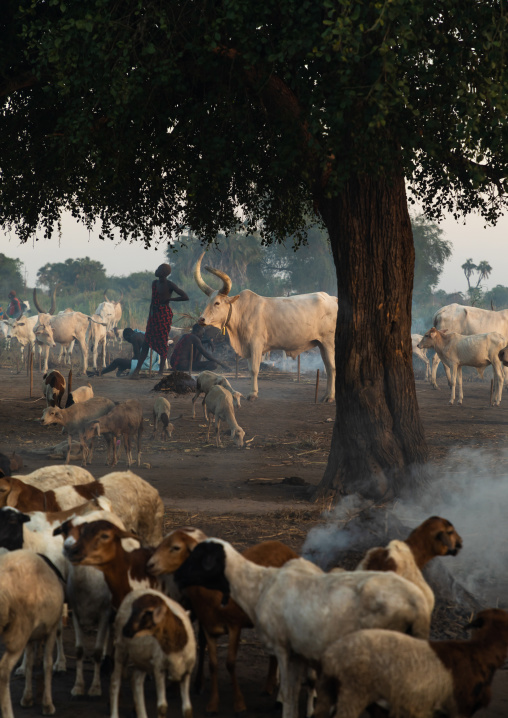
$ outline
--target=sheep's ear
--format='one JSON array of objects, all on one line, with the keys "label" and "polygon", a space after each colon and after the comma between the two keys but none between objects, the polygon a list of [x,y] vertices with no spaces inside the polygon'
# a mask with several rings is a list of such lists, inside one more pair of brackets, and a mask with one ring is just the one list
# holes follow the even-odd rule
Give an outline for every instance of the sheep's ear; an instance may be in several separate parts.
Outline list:
[{"label": "sheep's ear", "polygon": [[20,483],[16,485],[11,484],[10,490],[7,495],[7,499],[5,505],[13,507],[16,507],[24,484]]},{"label": "sheep's ear", "polygon": [[156,625],[160,623],[165,617],[167,610],[166,604],[156,606],[153,610],[152,615],[153,620]]},{"label": "sheep's ear", "polygon": [[469,622],[465,627],[466,629],[475,628],[481,628],[483,627],[485,622],[483,617],[476,617],[473,621]]},{"label": "sheep's ear", "polygon": [[69,521],[66,521],[57,527],[53,530],[53,536],[55,536],[62,535],[67,536],[69,531],[70,523]]}]

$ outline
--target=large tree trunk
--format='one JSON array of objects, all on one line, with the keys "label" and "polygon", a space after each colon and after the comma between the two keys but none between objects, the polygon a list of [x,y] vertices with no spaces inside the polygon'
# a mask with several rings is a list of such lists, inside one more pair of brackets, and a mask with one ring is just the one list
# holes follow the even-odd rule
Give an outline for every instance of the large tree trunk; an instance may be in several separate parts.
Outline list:
[{"label": "large tree trunk", "polygon": [[314,496],[342,495],[357,492],[369,498],[391,497],[420,488],[425,480],[424,464],[428,451],[418,409],[412,365],[411,338],[411,306],[414,266],[414,247],[403,176],[376,180],[361,176],[350,181],[340,195],[320,200],[319,208],[329,233],[337,273],[339,306],[336,335],[336,416],[327,468]]}]

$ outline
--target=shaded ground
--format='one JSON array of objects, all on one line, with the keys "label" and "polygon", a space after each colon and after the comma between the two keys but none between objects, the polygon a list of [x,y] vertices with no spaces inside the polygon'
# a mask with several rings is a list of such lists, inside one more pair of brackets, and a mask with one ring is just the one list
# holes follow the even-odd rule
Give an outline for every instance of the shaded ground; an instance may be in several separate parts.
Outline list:
[{"label": "shaded ground", "polygon": [[[150,393],[158,378],[131,381],[110,375],[89,379],[96,394],[119,400],[138,398],[144,407],[146,420],[141,467],[134,470],[158,489],[165,502],[167,528],[188,524],[199,526],[210,535],[218,535],[241,548],[261,540],[277,538],[300,550],[309,529],[317,523],[324,506],[308,503],[308,487],[319,483],[326,461],[336,407],[314,404],[314,376],[304,376],[298,385],[294,375],[267,374],[260,382],[260,399],[254,403],[244,402],[236,417],[246,433],[245,449],[237,449],[229,438],[224,436],[224,448],[218,449],[206,439],[206,426],[202,417],[200,399],[196,406],[198,419],[191,420],[191,397],[167,397],[171,402],[173,420],[182,413],[184,417],[176,422],[172,440],[167,442],[151,438],[151,408],[156,394]],[[417,382],[419,402],[432,455],[438,465],[447,466],[449,448],[459,445],[504,448],[508,421],[507,409],[488,407],[490,383],[465,383],[465,407],[448,407],[448,391],[441,379],[442,391],[437,393],[422,381]],[[0,449],[6,453],[15,449],[25,460],[24,473],[57,461],[28,453],[35,449],[55,444],[62,438],[58,429],[38,424],[45,402],[39,399],[40,374],[35,374],[33,396],[30,397],[29,377],[0,365],[2,389],[0,405]],[[264,715],[273,709],[273,700],[260,691],[266,669],[266,660],[253,631],[245,631],[239,659],[239,675],[249,709],[247,717]],[[92,710],[98,715],[108,715],[107,699],[69,699],[73,677],[72,671],[54,678],[54,698],[58,715],[67,718],[85,716]],[[478,716],[508,716],[508,695],[504,670],[496,678],[495,700],[490,710]],[[230,683],[223,662],[221,668],[221,715],[232,716]],[[96,478],[110,471],[105,465],[105,449],[99,446],[89,469]],[[16,715],[40,715],[40,708],[22,710],[16,706],[21,692],[21,679],[13,679],[13,696]],[[203,716],[207,695],[193,698],[195,718]],[[122,716],[131,716],[130,688],[124,688]],[[244,394],[248,393],[249,380],[243,375],[231,383]],[[71,668],[74,651],[71,630],[66,628],[66,644]],[[170,715],[180,715],[179,701],[176,694],[170,698]],[[153,701],[154,683],[147,683],[147,696]],[[74,388],[86,382],[74,378]],[[155,715],[153,703],[148,715]],[[117,468],[124,469],[123,458]],[[224,646],[218,655],[225,656]]]}]

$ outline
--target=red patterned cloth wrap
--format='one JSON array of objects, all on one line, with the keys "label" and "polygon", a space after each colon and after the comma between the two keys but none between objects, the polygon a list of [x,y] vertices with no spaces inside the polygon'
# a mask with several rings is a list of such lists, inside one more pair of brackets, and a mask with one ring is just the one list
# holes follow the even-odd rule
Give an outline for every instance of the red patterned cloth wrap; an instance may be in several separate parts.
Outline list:
[{"label": "red patterned cloth wrap", "polygon": [[167,305],[160,302],[160,296],[156,287],[156,281],[152,285],[152,306],[145,332],[145,341],[151,349],[159,354],[162,365],[166,359],[168,351],[168,338],[172,323],[173,313],[171,308]]}]

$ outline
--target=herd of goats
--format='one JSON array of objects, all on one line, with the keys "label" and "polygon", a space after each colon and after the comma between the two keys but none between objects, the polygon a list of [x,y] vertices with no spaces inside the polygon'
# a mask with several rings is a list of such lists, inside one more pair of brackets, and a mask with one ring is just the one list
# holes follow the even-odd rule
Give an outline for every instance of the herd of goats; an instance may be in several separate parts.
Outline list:
[{"label": "herd of goats", "polygon": [[[494,672],[505,663],[508,647],[508,612],[497,608],[482,610],[469,622],[470,640],[429,640],[435,597],[424,576],[424,566],[437,557],[458,555],[463,542],[452,523],[432,515],[404,539],[370,549],[355,570],[323,569],[278,541],[266,541],[239,552],[227,541],[207,537],[199,528],[181,527],[163,536],[164,504],[156,488],[130,471],[114,471],[96,480],[85,467],[92,457],[94,436],[105,436],[110,466],[116,466],[118,438],[123,437],[128,467],[133,463],[130,438],[136,434],[139,466],[143,411],[136,399],[118,403],[94,395],[90,385],[68,392],[67,406],[61,407],[66,379],[45,365],[44,392],[47,403],[41,422],[62,424],[67,431],[67,464],[48,466],[28,474],[16,473],[9,458],[0,454],[0,620],[5,651],[0,661],[0,707],[3,718],[13,718],[10,683],[13,670],[26,677],[21,706],[33,705],[32,674],[38,646],[42,648],[44,683],[42,710],[45,715],[56,713],[52,698],[52,674],[66,669],[61,623],[71,615],[76,647],[76,674],[72,695],[102,696],[101,663],[110,661],[109,694],[111,718],[119,718],[121,680],[130,675],[136,717],[147,718],[143,686],[146,674],[153,674],[159,718],[167,713],[166,679],[179,683],[183,717],[192,718],[190,683],[195,667],[197,689],[204,686],[204,654],[208,651],[210,690],[206,711],[219,713],[218,636],[228,634],[227,665],[233,688],[233,709],[237,714],[248,709],[235,672],[242,628],[254,628],[269,657],[266,690],[282,702],[283,718],[298,718],[301,689],[307,692],[306,717],[359,718],[363,712],[395,718],[467,718],[490,702]],[[325,364],[328,379],[325,400],[333,400],[335,367],[333,353],[337,300],[322,292],[286,298],[264,298],[246,290],[230,298],[231,281],[227,274],[206,266],[224,284],[217,292],[201,276],[201,257],[194,271],[197,284],[210,299],[199,321],[228,331],[231,346],[238,355],[250,357],[251,400],[258,395],[257,377],[263,352],[282,348],[291,357],[317,345]],[[433,328],[415,342],[415,351],[434,347],[433,380],[440,359],[450,374],[453,404],[457,378],[462,402],[462,365],[471,365],[482,371],[489,363],[494,368],[493,404],[501,401],[508,329],[503,313],[450,304],[435,315]],[[205,416],[216,421],[216,442],[220,443],[220,421],[226,421],[238,446],[242,446],[244,435],[233,414],[242,397],[222,375],[204,372],[198,376],[193,405],[202,392]],[[165,437],[171,436],[170,405],[162,396],[154,403],[154,436],[160,424]],[[95,629],[92,682],[86,691],[84,672],[84,631]],[[82,453],[83,467],[68,464],[74,447]],[[87,319],[87,328],[106,323]],[[49,312],[49,329],[59,321]]]}]

